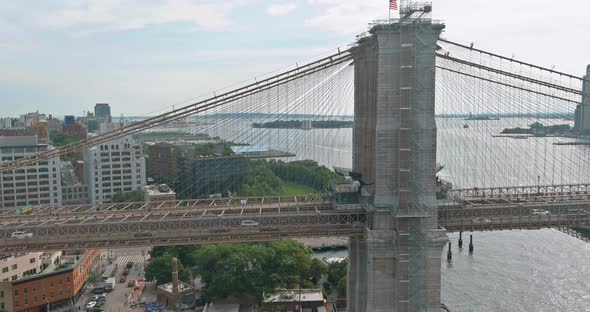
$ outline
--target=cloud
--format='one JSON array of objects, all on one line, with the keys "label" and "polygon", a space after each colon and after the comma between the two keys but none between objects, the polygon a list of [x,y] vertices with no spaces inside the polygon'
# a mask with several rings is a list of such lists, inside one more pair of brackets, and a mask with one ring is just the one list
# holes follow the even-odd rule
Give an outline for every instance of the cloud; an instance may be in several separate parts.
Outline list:
[{"label": "cloud", "polygon": [[374,19],[386,18],[388,10],[387,1],[369,1],[347,0],[309,0],[309,5],[320,8],[322,12],[318,15],[309,18],[304,21],[306,25],[343,34],[356,34],[361,32],[367,28],[367,24]]},{"label": "cloud", "polygon": [[296,9],[297,7],[295,3],[286,3],[284,4],[274,4],[269,6],[266,11],[267,14],[273,16],[283,16],[288,14]]},{"label": "cloud", "polygon": [[148,1],[134,0],[126,1],[106,0],[67,1],[61,6],[42,9],[32,13],[34,23],[41,27],[56,30],[64,30],[83,34],[99,32],[107,32],[146,28],[153,25],[182,22],[192,24],[200,29],[220,30],[231,24],[230,14],[232,9],[241,5],[244,1],[237,0],[215,1],[207,0],[203,1],[183,0],[158,0]]}]

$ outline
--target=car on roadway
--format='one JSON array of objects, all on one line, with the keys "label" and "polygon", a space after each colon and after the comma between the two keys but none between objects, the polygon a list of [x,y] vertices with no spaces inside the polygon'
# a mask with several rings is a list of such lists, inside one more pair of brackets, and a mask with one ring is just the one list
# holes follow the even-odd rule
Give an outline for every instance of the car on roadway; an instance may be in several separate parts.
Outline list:
[{"label": "car on roadway", "polygon": [[546,210],[540,209],[532,209],[531,212],[532,215],[539,216],[543,216],[550,215],[550,212]]},{"label": "car on roadway", "polygon": [[472,222],[486,223],[490,223],[492,222],[491,220],[487,218],[482,218],[478,217],[473,219],[472,218]]},{"label": "car on roadway", "polygon": [[126,281],[126,277],[125,276],[121,276],[120,280],[118,281],[121,283],[125,283]]},{"label": "car on roadway", "polygon": [[125,269],[122,273],[123,276],[127,276],[129,274],[129,270],[127,269]]},{"label": "car on roadway", "polygon": [[135,285],[135,284],[134,280],[130,280],[127,285],[127,287],[134,287]]},{"label": "car on roadway", "polygon": [[87,309],[91,309],[95,307],[97,303],[96,301],[91,301],[87,303],[86,308]]},{"label": "car on roadway", "polygon": [[100,297],[99,295],[95,295],[89,300],[92,301],[98,301]]},{"label": "car on roadway", "polygon": [[255,227],[259,225],[259,223],[255,221],[251,220],[242,220],[241,222],[241,226],[244,227]]},{"label": "car on roadway", "polygon": [[15,238],[20,239],[29,238],[33,237],[33,234],[29,232],[23,231],[16,231],[11,233],[11,238]]}]

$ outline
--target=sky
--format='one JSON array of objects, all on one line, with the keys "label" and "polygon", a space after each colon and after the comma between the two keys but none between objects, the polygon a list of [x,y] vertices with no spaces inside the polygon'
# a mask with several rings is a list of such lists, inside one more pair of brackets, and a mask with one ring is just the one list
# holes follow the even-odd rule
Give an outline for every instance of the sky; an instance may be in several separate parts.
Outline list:
[{"label": "sky", "polygon": [[[191,99],[281,68],[286,66],[332,52],[353,42],[356,35],[366,30],[371,20],[388,18],[388,0],[297,0],[291,1],[235,0],[21,0],[17,1],[0,1],[0,116],[15,116],[36,110],[60,116],[67,114],[81,115],[99,102],[110,103],[113,116],[140,116],[162,111]],[[544,0],[433,0],[433,18],[441,20],[447,25],[443,36],[454,41],[469,44],[473,42],[475,47],[581,76],[590,62],[590,0],[568,0],[564,9],[564,1]]]}]

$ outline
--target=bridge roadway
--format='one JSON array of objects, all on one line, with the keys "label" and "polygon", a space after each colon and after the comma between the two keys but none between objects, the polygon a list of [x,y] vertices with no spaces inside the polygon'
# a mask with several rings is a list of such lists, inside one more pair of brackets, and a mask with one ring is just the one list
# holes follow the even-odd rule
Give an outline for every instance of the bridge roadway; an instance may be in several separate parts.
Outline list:
[{"label": "bridge roadway", "polygon": [[515,229],[534,229],[552,227],[569,227],[577,225],[590,225],[590,194],[566,192],[562,193],[535,194],[531,193],[523,195],[508,194],[483,197],[468,197],[463,199],[439,201],[438,212],[439,225],[451,232],[462,231],[504,230]]},{"label": "bridge roadway", "polygon": [[[371,216],[363,209],[357,206],[340,209],[335,208],[331,200],[318,196],[303,196],[299,197],[272,197],[201,199],[143,203],[114,203],[91,205],[75,205],[58,207],[42,206],[34,207],[30,215],[17,216],[13,209],[0,209],[0,253],[91,248],[110,248],[139,246],[198,244],[233,242],[253,242],[295,237],[360,236],[365,234],[365,223],[371,222]],[[530,192],[525,194],[501,194],[476,197],[474,190],[461,192],[472,196],[438,201],[439,226],[449,231],[475,231],[521,229],[534,229],[548,227],[567,227],[577,225],[590,225],[590,194],[583,192],[556,192],[544,194]],[[32,238],[11,238],[12,234],[17,231],[32,233]],[[249,226],[241,223],[246,220],[256,221],[257,225]],[[550,213],[539,213],[535,210],[543,210]]]},{"label": "bridge roadway", "polygon": [[[249,199],[242,204],[241,200],[234,203],[228,199],[176,201],[152,203],[115,204],[66,206],[55,209],[60,213],[50,211],[48,207],[36,207],[31,215],[16,216],[13,209],[10,214],[5,210],[0,220],[0,253],[9,253],[31,251],[84,249],[85,248],[111,248],[137,246],[172,245],[267,241],[284,238],[318,236],[356,236],[364,234],[365,210],[359,209],[335,210],[330,201],[303,197],[272,197],[268,198]],[[17,231],[32,233],[32,238],[12,238],[12,234]],[[242,223],[247,220],[254,221],[256,225]]]}]

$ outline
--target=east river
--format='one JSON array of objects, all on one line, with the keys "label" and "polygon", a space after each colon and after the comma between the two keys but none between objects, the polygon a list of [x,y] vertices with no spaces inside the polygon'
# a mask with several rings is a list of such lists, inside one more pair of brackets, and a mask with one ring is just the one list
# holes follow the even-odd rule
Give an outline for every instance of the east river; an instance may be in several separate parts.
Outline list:
[{"label": "east river", "polygon": [[[450,234],[453,245],[453,260],[449,263],[443,256],[442,267],[442,301],[457,311],[590,311],[590,244],[553,229],[530,231],[474,232],[475,252],[470,255],[465,247],[461,251],[457,247],[458,234]],[[552,137],[538,137],[517,138],[495,137],[505,127],[526,126],[533,121],[524,119],[509,119],[486,121],[466,121],[458,119],[437,119],[438,141],[437,161],[446,167],[439,175],[458,187],[527,185],[590,182],[590,147],[579,145],[567,146],[552,144],[562,142],[575,142],[575,139]],[[351,168],[352,158],[352,129],[250,129],[247,125],[250,121],[244,120],[222,130],[204,129],[212,136],[217,136],[233,141],[265,146],[296,153],[298,159],[313,159],[323,164]],[[317,256],[345,256],[347,251],[337,251]],[[541,120],[547,124],[569,123],[561,120]]]}]

